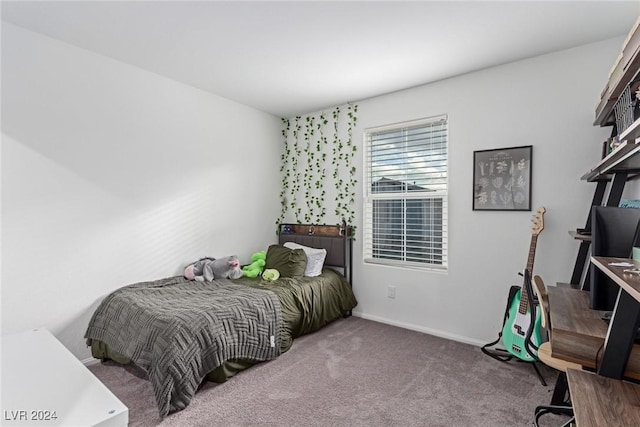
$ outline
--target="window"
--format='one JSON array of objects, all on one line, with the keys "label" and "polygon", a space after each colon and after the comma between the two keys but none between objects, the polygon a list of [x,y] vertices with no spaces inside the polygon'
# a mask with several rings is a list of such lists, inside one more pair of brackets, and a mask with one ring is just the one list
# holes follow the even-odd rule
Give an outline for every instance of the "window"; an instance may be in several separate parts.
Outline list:
[{"label": "window", "polygon": [[447,240],[448,230],[447,199],[448,195],[447,174],[448,159],[447,152],[447,116],[436,117],[365,130],[365,183],[364,254],[365,262],[392,265],[447,269]]}]

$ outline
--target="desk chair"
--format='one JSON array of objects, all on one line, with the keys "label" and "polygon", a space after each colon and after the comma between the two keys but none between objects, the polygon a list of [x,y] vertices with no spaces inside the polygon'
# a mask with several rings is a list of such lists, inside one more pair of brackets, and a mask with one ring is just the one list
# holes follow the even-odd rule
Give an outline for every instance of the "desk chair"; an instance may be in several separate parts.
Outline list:
[{"label": "desk chair", "polygon": [[[559,371],[558,378],[554,390],[550,405],[543,405],[536,407],[534,425],[538,427],[538,421],[541,416],[549,413],[561,415],[567,415],[573,417],[562,426],[565,427],[576,421],[573,415],[573,410],[568,397],[568,386],[566,374],[568,368],[573,369],[582,370],[582,366],[578,364],[556,358],[551,355],[551,348],[550,341],[546,341],[539,346],[537,355],[539,360],[546,365]],[[551,332],[548,295],[543,280],[538,275],[534,276],[532,286],[539,303],[539,308],[541,312],[541,324],[547,331],[549,339]]]}]

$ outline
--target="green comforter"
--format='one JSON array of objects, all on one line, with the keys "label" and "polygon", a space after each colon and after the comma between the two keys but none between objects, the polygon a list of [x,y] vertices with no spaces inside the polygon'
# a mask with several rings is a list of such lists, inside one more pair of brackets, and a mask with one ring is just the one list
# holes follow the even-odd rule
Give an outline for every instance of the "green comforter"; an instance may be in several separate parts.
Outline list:
[{"label": "green comforter", "polygon": [[[234,283],[271,291],[277,295],[280,301],[281,309],[281,351],[285,352],[290,348],[295,338],[315,331],[334,320],[346,314],[356,306],[357,302],[350,285],[342,275],[330,269],[325,269],[320,276],[312,278],[304,277],[299,279],[283,278],[270,282],[257,278],[242,278],[233,280]],[[258,362],[244,359],[226,361],[207,375],[206,379],[216,382],[223,382],[237,373]],[[130,357],[118,353],[110,349],[104,343],[94,339],[91,345],[93,357],[100,359],[112,359],[119,363],[129,363]]]},{"label": "green comforter", "polygon": [[[252,279],[244,277],[232,281],[236,283],[272,291],[279,297],[281,305],[281,315],[283,327],[282,342],[282,351],[288,350],[294,338],[304,335],[317,330],[353,309],[357,303],[350,285],[342,275],[330,269],[325,269],[321,275],[313,278],[305,277],[299,279],[287,278],[280,278],[272,283],[258,278]],[[285,343],[289,336],[290,341]]]},{"label": "green comforter", "polygon": [[153,387],[160,414],[163,418],[170,412],[186,408],[205,375],[228,360],[245,359],[264,361],[278,357],[281,353],[281,334],[284,329],[281,323],[279,297],[268,290],[250,288],[224,279],[207,282],[191,282],[182,277],[173,277],[166,279],[129,285],[112,292],[101,303],[90,320],[85,337],[91,343],[96,340],[106,343],[112,349],[128,357],[138,366],[146,371]]}]

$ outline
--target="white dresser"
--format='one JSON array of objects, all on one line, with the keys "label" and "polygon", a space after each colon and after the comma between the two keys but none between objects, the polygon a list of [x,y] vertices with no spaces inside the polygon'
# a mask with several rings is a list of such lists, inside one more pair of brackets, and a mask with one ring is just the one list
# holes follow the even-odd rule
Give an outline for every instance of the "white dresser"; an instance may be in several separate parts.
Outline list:
[{"label": "white dresser", "polygon": [[0,338],[1,354],[1,365],[0,426],[61,426],[68,427],[79,426],[122,427],[128,425],[128,408],[46,329],[36,329],[27,332],[5,335]]}]

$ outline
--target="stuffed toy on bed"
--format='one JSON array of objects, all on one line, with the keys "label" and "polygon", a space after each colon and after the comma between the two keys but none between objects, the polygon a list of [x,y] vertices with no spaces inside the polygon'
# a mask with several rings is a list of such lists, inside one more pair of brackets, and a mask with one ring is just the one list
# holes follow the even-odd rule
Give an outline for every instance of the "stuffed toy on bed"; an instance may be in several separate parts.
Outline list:
[{"label": "stuffed toy on bed", "polygon": [[273,281],[277,280],[280,276],[280,274],[278,270],[274,269],[265,269],[262,275],[263,280],[269,281]]},{"label": "stuffed toy on bed", "polygon": [[266,263],[266,251],[259,251],[261,252],[254,253],[251,257],[251,264],[247,265],[242,268],[243,276],[251,278],[255,278],[261,274]]},{"label": "stuffed toy on bed", "polygon": [[185,268],[184,275],[188,280],[205,281],[211,281],[215,279],[225,278],[236,279],[242,277],[243,273],[240,266],[237,256],[229,256],[220,259],[210,258],[203,258]]}]

